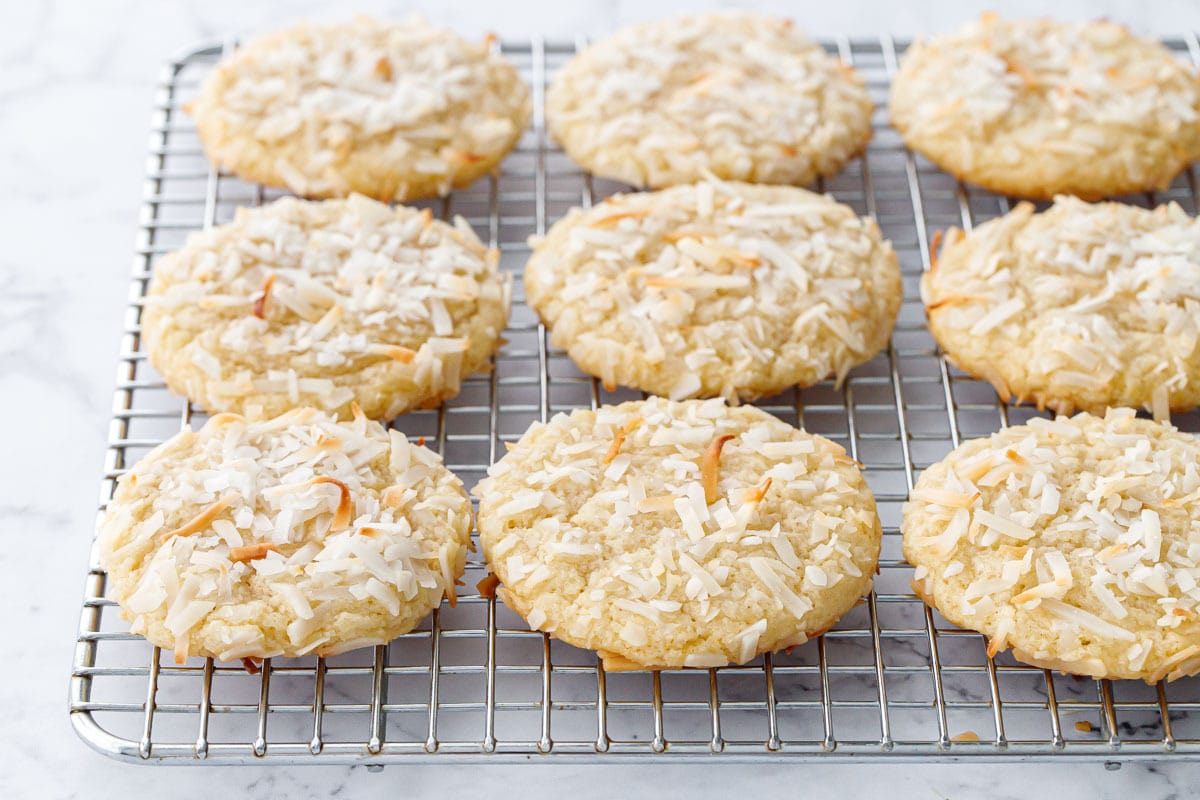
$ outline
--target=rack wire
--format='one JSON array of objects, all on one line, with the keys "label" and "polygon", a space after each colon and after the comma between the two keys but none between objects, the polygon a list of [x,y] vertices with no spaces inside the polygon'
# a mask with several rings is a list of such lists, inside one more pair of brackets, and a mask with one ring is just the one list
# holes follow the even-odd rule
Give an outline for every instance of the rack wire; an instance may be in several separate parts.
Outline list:
[{"label": "rack wire", "polygon": [[[176,666],[121,621],[93,552],[85,590],[70,688],[70,712],[76,732],[106,755],[141,763],[363,763],[371,767],[420,761],[611,760],[684,757],[718,760],[956,760],[1091,759],[1109,762],[1200,756],[1200,679],[1162,685],[1077,679],[1021,664],[1004,654],[989,659],[981,635],[953,627],[913,595],[899,545],[900,507],[920,472],[962,441],[1029,418],[1038,412],[999,403],[993,389],[946,364],[927,330],[916,284],[929,263],[932,231],[955,225],[966,229],[1009,210],[1009,200],[965,186],[905,150],[885,121],[885,94],[904,44],[886,38],[825,41],[826,48],[863,72],[877,105],[875,136],[866,155],[819,188],[877,220],[899,255],[904,281],[903,306],[888,350],[852,372],[840,389],[827,383],[761,401],[759,407],[843,444],[864,465],[885,529],[876,589],[825,635],[789,653],[767,654],[746,665],[718,669],[606,674],[594,655],[536,633],[497,600],[469,593],[433,612],[419,628],[389,644],[333,657],[266,660],[259,674],[198,657]],[[100,500],[102,509],[119,475],[151,447],[204,415],[168,392],[139,349],[139,306],[156,258],[180,245],[188,232],[230,220],[236,207],[267,202],[279,194],[212,170],[181,107],[216,60],[233,45],[229,42],[191,51],[164,66],[156,96],[143,205],[120,354]],[[492,372],[467,379],[459,396],[436,410],[408,413],[393,424],[411,438],[426,436],[469,487],[480,478],[506,442],[515,441],[530,423],[563,411],[637,397],[627,390],[606,391],[548,343],[546,332],[523,301],[518,280],[513,315]],[[427,205],[444,218],[462,214],[502,255],[501,266],[519,275],[528,253],[527,241],[568,210],[626,187],[582,173],[547,139],[543,102],[546,80],[582,43],[535,40],[501,44],[534,87],[534,126],[495,176]],[[1166,193],[1129,199],[1146,205],[1173,199],[1195,214],[1200,200],[1195,172],[1190,168]],[[1190,35],[1165,42],[1174,51],[1200,65],[1200,41]],[[484,574],[476,554],[464,576],[468,591]],[[1200,430],[1196,412],[1175,419],[1184,430]]]}]

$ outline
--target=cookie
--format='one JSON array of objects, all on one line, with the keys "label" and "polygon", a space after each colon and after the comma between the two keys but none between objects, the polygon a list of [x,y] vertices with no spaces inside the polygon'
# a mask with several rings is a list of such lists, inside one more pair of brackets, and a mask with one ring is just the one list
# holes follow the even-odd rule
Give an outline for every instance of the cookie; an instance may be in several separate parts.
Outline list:
[{"label": "cookie", "polygon": [[189,104],[204,151],[213,163],[243,179],[313,197],[343,197],[356,192],[386,201],[444,195],[491,171],[516,144],[531,115],[530,92],[514,67],[494,50],[491,39],[473,44],[417,18],[389,22],[361,16],[349,22],[322,25],[302,24],[249,41],[220,62],[203,83],[198,96]]},{"label": "cookie", "polygon": [[174,653],[177,664],[192,655],[228,659],[332,654],[387,641],[410,630],[448,594],[452,600],[470,542],[471,506],[460,481],[444,467],[438,455],[359,415],[345,422],[308,407],[262,422],[230,414],[214,416],[199,431],[183,431],[152,451],[121,478],[100,524],[99,554],[108,575],[108,596],[117,601],[133,632]]},{"label": "cookie", "polygon": [[827,630],[870,589],[880,547],[880,528],[873,497],[856,465],[837,444],[799,430],[754,407],[728,408],[720,399],[677,402],[654,398],[555,416],[548,424],[535,423],[476,487],[480,541],[501,587],[497,595],[533,627],[575,646],[596,650],[608,669],[714,667],[747,662],[757,654],[797,645]]},{"label": "cookie", "polygon": [[545,98],[549,131],[572,159],[592,173],[640,187],[659,188],[698,180],[709,172],[722,178],[763,183],[800,185],[834,174],[865,149],[870,138],[873,106],[860,75],[794,29],[790,21],[741,11],[672,18],[631,26],[581,51],[557,72]]},{"label": "cookie", "polygon": [[1200,404],[1200,224],[1172,203],[1150,210],[1112,202],[1092,205],[1064,195],[1043,213],[1035,213],[1032,204],[1022,203],[1004,217],[984,223],[968,236],[952,229],[932,269],[923,276],[921,287],[932,333],[952,361],[967,372],[992,382],[1001,398],[1032,401],[1067,415],[1077,408],[1100,414],[1109,406],[1146,407],[1162,417],[1168,409],[1183,410]]},{"label": "cookie", "polygon": [[1178,60],[1159,42],[1134,36],[1127,28],[1111,22],[1071,23],[1042,19],[1003,20],[994,14],[988,14],[958,32],[914,43],[908,50],[892,83],[888,114],[907,145],[959,179],[1002,194],[1047,200],[1062,192],[1088,199],[1165,188],[1182,169],[1200,156],[1200,86],[1191,67]]},{"label": "cookie", "polygon": [[552,344],[565,349],[580,368],[610,385],[621,384],[675,399],[720,395],[732,402],[773,394],[793,385],[809,386],[833,374],[840,381],[852,367],[868,360],[886,346],[901,302],[902,289],[896,256],[875,223],[830,198],[793,187],[772,187],[712,180],[655,192],[614,196],[587,211],[575,210],[552,227],[545,239],[536,242],[524,275],[527,300],[552,330]]},{"label": "cookie", "polygon": [[1018,661],[1093,678],[1139,678],[1152,682],[1200,673],[1200,438],[1161,423],[1135,418],[1132,409],[1113,409],[1104,418],[1082,413],[1072,418],[1041,419],[966,443],[922,474],[903,512],[903,553],[916,568],[912,586],[921,597],[954,624],[985,634],[990,655],[1011,647]]},{"label": "cookie", "polygon": [[263,418],[306,404],[348,417],[352,400],[370,417],[387,420],[412,408],[434,406],[458,393],[462,378],[485,367],[498,346],[509,312],[510,280],[497,269],[498,253],[486,250],[461,218],[452,226],[432,218],[430,211],[388,206],[358,195],[345,200],[305,201],[287,197],[257,209],[240,208],[234,222],[191,235],[184,248],[157,260],[141,320],[143,348],[170,388],[211,412],[231,411]]}]

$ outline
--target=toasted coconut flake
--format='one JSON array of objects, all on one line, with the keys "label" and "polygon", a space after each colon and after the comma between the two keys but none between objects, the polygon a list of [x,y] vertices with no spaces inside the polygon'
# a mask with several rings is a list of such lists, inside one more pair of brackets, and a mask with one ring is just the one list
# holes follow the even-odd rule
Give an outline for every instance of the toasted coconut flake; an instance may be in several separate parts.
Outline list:
[{"label": "toasted coconut flake", "polygon": [[618,429],[614,435],[614,440],[602,459],[600,464],[609,465],[620,452],[621,447],[628,435],[634,431],[642,422],[641,417],[636,417]]},{"label": "toasted coconut flake", "polygon": [[589,227],[598,228],[607,228],[612,227],[622,220],[627,219],[638,219],[646,217],[651,213],[651,209],[645,208],[641,209],[634,209],[613,213],[587,223]]},{"label": "toasted coconut flake", "polygon": [[270,290],[275,280],[275,273],[271,272],[265,276],[260,288],[257,298],[253,301],[252,312],[255,316],[261,319],[265,319],[265,309]]},{"label": "toasted coconut flake", "polygon": [[495,597],[497,588],[500,586],[500,580],[495,574],[489,574],[479,581],[476,585],[477,591],[481,597],[490,598]]},{"label": "toasted coconut flake", "polygon": [[373,354],[386,356],[403,364],[411,364],[418,352],[399,345],[373,344],[368,347],[368,352]]},{"label": "toasted coconut flake", "polygon": [[473,164],[478,163],[487,159],[486,155],[464,150],[447,150],[444,155],[448,160],[454,163],[467,164]]},{"label": "toasted coconut flake", "polygon": [[718,498],[719,464],[720,456],[725,443],[737,437],[727,434],[716,437],[703,454],[700,465],[701,473],[701,480],[705,499],[708,504],[714,503]]},{"label": "toasted coconut flake", "polygon": [[246,562],[257,559],[263,558],[270,552],[280,552],[276,545],[269,543],[258,543],[239,547],[230,548],[228,557],[231,562]]},{"label": "toasted coconut flake", "polygon": [[937,300],[928,304],[926,307],[927,311],[934,311],[949,305],[977,303],[987,302],[988,298],[982,295],[948,294],[942,296]]},{"label": "toasted coconut flake", "polygon": [[743,502],[747,504],[755,504],[761,501],[765,496],[772,484],[772,478],[768,476],[757,486],[746,489],[743,495]]},{"label": "toasted coconut flake", "polygon": [[408,489],[402,485],[394,485],[384,490],[382,497],[383,505],[388,508],[398,508],[402,506],[404,497]]},{"label": "toasted coconut flake", "polygon": [[347,485],[339,479],[328,476],[319,476],[310,480],[310,485],[331,484],[337,486],[341,493],[338,505],[334,515],[330,530],[334,532],[342,530],[349,526],[352,516],[353,508],[351,492]]},{"label": "toasted coconut flake", "polygon": [[175,529],[160,534],[159,541],[164,542],[174,537],[180,537],[189,536],[203,530],[237,499],[236,494],[230,493],[223,496],[203,510],[195,517],[187,523]]},{"label": "toasted coconut flake", "polygon": [[391,81],[393,78],[393,70],[391,61],[384,55],[378,58],[373,67],[372,72],[375,76],[385,81]]},{"label": "toasted coconut flake", "polygon": [[929,255],[931,271],[936,269],[940,251],[941,244],[945,233],[945,229],[936,229],[931,240]]},{"label": "toasted coconut flake", "polygon": [[1125,552],[1129,549],[1129,544],[1125,542],[1118,542],[1097,552],[1097,558],[1101,561],[1107,561]]},{"label": "toasted coconut flake", "polygon": [[659,288],[708,289],[714,290],[723,289],[736,289],[746,287],[750,282],[748,277],[733,275],[706,274],[690,276],[651,276],[644,278],[645,286]]}]

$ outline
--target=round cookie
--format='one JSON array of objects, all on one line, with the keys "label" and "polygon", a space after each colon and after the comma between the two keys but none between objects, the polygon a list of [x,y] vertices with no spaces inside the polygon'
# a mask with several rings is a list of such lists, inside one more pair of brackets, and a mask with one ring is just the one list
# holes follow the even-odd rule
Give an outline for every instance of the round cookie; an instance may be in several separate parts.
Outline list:
[{"label": "round cookie", "polygon": [[574,210],[552,227],[545,239],[536,242],[525,272],[526,297],[552,331],[552,343],[565,349],[580,368],[610,385],[621,384],[675,399],[720,395],[732,402],[774,394],[793,385],[810,386],[833,374],[840,381],[853,366],[867,361],[887,345],[903,293],[896,256],[875,223],[830,198],[797,188],[708,181],[655,192],[613,196],[587,211]]},{"label": "round cookie", "polygon": [[1032,204],[1022,203],[1004,217],[986,222],[968,236],[952,229],[932,269],[923,276],[921,287],[932,333],[952,361],[966,371],[991,382],[1003,399],[1031,400],[1067,415],[1077,408],[1100,414],[1109,406],[1146,407],[1161,417],[1169,409],[1184,410],[1200,404],[1200,224],[1172,203],[1151,210],[1112,202],[1092,205],[1064,195],[1045,212],[1035,214]]},{"label": "round cookie", "polygon": [[671,18],[632,26],[581,51],[558,71],[545,97],[549,130],[571,158],[592,173],[642,187],[661,187],[696,181],[709,172],[727,179],[779,184],[807,184],[819,177],[835,175],[848,161],[864,151],[870,138],[873,104],[858,73],[826,53],[785,20],[741,11]]},{"label": "round cookie", "polygon": [[174,653],[178,664],[191,655],[229,659],[330,654],[386,642],[410,630],[447,595],[453,598],[470,542],[471,507],[462,485],[435,453],[360,415],[343,422],[305,407],[270,420],[253,421],[228,413],[211,418],[199,431],[183,431],[149,453],[121,478],[100,524],[99,554],[108,575],[108,595],[117,601],[133,632]]},{"label": "round cookie", "polygon": [[1040,418],[964,444],[922,474],[903,513],[903,556],[916,567],[912,587],[952,623],[985,634],[990,655],[1011,647],[1018,661],[1095,678],[1169,680],[1200,672],[1200,476],[1200,438],[1160,423],[1135,418],[1132,409],[1113,409],[1103,418],[1084,414],[1052,420]]},{"label": "round cookie", "polygon": [[201,142],[211,162],[243,179],[313,197],[343,197],[355,191],[388,202],[445,194],[491,171],[516,144],[531,115],[530,92],[514,67],[493,49],[491,39],[475,44],[417,18],[389,22],[360,16],[350,22],[322,25],[302,24],[249,41],[220,62],[187,109],[194,117]]},{"label": "round cookie", "polygon": [[476,488],[480,540],[494,573],[503,584],[497,594],[533,627],[578,647],[597,650],[608,669],[711,667],[747,662],[757,654],[797,645],[827,630],[871,588],[882,535],[873,497],[858,468],[839,445],[796,429],[754,407],[728,408],[720,399],[677,402],[656,398],[556,416],[547,424],[534,424]]},{"label": "round cookie", "polygon": [[269,417],[306,404],[347,416],[355,400],[370,418],[389,419],[412,408],[433,406],[457,394],[464,377],[483,368],[498,347],[509,313],[510,279],[497,269],[498,253],[486,250],[461,218],[452,226],[432,218],[428,210],[389,206],[355,195],[346,200],[308,201],[286,198],[256,209],[241,208],[233,222],[191,235],[183,248],[157,260],[141,321],[144,350],[172,390],[184,394],[205,409]]},{"label": "round cookie", "polygon": [[1165,188],[1184,167],[1200,156],[1200,86],[1191,67],[1178,60],[1159,42],[1134,36],[1127,28],[1111,22],[1072,23],[1041,19],[1006,20],[989,13],[959,32],[914,43],[902,60],[891,87],[888,115],[907,145],[960,179],[1002,194],[1045,200],[1063,192],[1088,199]]}]

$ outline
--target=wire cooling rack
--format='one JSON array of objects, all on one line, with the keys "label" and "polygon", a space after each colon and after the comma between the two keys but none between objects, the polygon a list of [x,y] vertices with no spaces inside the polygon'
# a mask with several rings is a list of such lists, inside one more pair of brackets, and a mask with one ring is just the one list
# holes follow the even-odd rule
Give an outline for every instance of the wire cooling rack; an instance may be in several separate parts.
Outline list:
[{"label": "wire cooling rack", "polygon": [[[905,150],[885,120],[885,96],[902,45],[888,39],[827,41],[827,48],[862,71],[877,102],[875,137],[866,156],[820,187],[878,222],[898,253],[904,277],[904,303],[889,348],[835,389],[829,382],[759,402],[761,408],[841,443],[863,464],[886,531],[875,590],[825,635],[787,653],[762,656],[748,665],[718,669],[606,674],[593,655],[533,632],[501,603],[472,593],[484,570],[478,553],[470,561],[457,608],[442,605],[417,629],[389,644],[325,659],[267,660],[260,673],[195,657],[181,667],[129,631],[105,591],[105,576],[93,557],[87,579],[70,689],[70,710],[75,729],[87,743],[107,755],[137,762],[202,763],[406,763],[421,760],[652,760],[681,756],[718,760],[843,759],[997,760],[1087,758],[1109,761],[1200,756],[1200,680],[1184,679],[1169,685],[1083,680],[1019,664],[1005,654],[988,659],[981,635],[956,629],[913,596],[899,546],[900,507],[919,472],[962,441],[1029,418],[1035,411],[1001,404],[990,386],[961,374],[941,359],[927,330],[916,287],[936,228],[971,226],[1009,210],[1008,200],[963,186]],[[188,232],[229,220],[238,206],[260,204],[278,194],[213,171],[203,157],[193,126],[181,107],[228,45],[196,49],[165,66],[157,92],[143,206],[118,370],[100,504],[109,499],[117,476],[150,448],[203,415],[167,392],[139,349],[139,305],[156,258],[180,245]],[[574,408],[631,399],[628,391],[607,392],[548,344],[545,332],[522,299],[518,280],[512,319],[493,372],[468,379],[460,396],[435,411],[414,411],[393,423],[409,437],[425,436],[469,487],[531,422]],[[502,45],[534,87],[534,126],[497,175],[428,205],[441,216],[462,215],[502,254],[502,267],[519,274],[529,251],[525,241],[568,211],[624,187],[582,173],[547,139],[542,103],[547,80],[581,43],[533,41]],[[1129,199],[1145,204],[1174,200],[1197,213],[1197,178],[1191,169],[1163,194]],[[1174,51],[1200,64],[1200,44],[1194,35],[1166,42]],[[1194,413],[1175,419],[1183,429],[1200,430],[1200,416]]]}]

